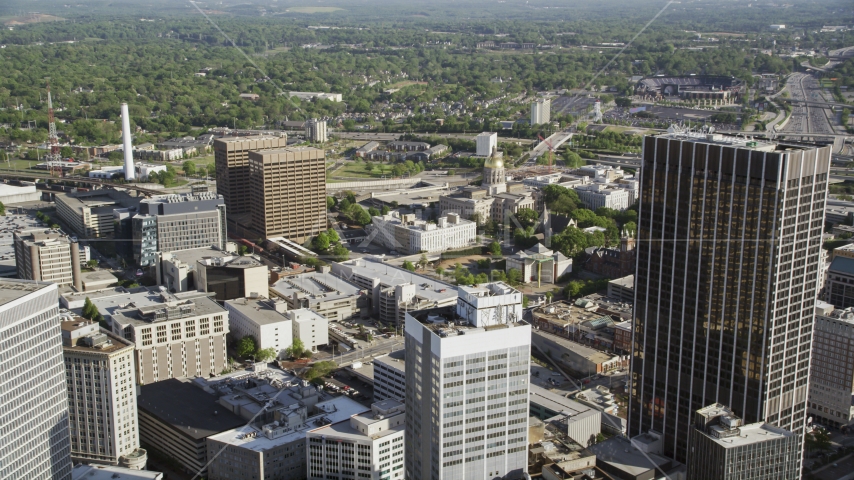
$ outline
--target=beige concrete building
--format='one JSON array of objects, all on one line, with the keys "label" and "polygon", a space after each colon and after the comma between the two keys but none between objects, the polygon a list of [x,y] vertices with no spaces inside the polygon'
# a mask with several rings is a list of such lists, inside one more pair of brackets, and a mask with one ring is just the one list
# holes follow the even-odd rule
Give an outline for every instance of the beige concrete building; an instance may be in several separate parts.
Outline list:
[{"label": "beige concrete building", "polygon": [[96,323],[77,317],[61,323],[64,361],[69,400],[69,430],[71,441],[71,455],[73,461],[118,465],[139,470],[145,467],[147,456],[145,449],[140,450],[135,390],[136,380],[134,364],[134,347],[132,343],[100,328]]},{"label": "beige concrete building", "polygon": [[113,237],[114,229],[114,210],[122,208],[137,209],[143,197],[133,197],[125,192],[109,189],[99,189],[86,192],[64,193],[56,193],[55,198],[57,215],[81,238]]},{"label": "beige concrete building", "polygon": [[476,234],[476,224],[470,220],[461,219],[458,213],[450,213],[438,218],[436,222],[432,223],[425,220],[417,219],[415,214],[401,214],[396,210],[389,214],[380,216],[373,216],[372,228],[378,230],[377,239],[387,248],[404,253],[413,254],[421,252],[432,253],[455,249],[464,248],[475,244]]},{"label": "beige concrete building", "polygon": [[326,194],[325,155],[323,150],[307,147],[289,147],[280,149],[249,152],[250,183],[247,191],[250,198],[252,221],[252,228],[266,238],[270,237],[281,236],[300,243],[305,241],[316,233],[327,229],[326,210]]},{"label": "beige concrete building", "polygon": [[283,277],[269,287],[271,296],[283,298],[287,303],[289,309],[309,308],[331,321],[349,320],[361,317],[363,308],[367,317],[368,300],[363,294],[364,290],[332,274],[329,266],[320,266],[317,271],[298,275]]},{"label": "beige concrete building", "polygon": [[248,152],[252,150],[260,150],[287,146],[287,136],[256,135],[258,136],[234,137],[227,137],[214,140],[214,149],[217,180],[217,192],[224,197],[229,216],[249,213],[249,163]]},{"label": "beige concrete building", "polygon": [[172,294],[162,287],[156,289],[139,288],[122,295],[113,295],[96,298],[92,300],[103,316],[110,321],[114,333],[134,343],[138,383],[145,384],[175,378],[216,375],[222,371],[226,364],[226,336],[228,332],[228,312],[204,293],[192,292]]},{"label": "beige concrete building", "polygon": [[78,244],[56,230],[41,228],[15,231],[14,236],[15,258],[18,278],[26,280],[46,281],[63,285],[73,285],[78,291],[82,290],[80,255]]}]

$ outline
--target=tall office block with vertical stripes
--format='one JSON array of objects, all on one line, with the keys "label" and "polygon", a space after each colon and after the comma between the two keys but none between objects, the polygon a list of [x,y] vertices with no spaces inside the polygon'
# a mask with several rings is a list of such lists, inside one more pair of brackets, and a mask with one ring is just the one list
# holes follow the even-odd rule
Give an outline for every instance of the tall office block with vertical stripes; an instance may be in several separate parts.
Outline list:
[{"label": "tall office block with vertical stripes", "polygon": [[644,139],[638,233],[633,342],[632,379],[628,423],[630,436],[653,430],[664,433],[664,453],[683,463],[688,456],[688,435],[694,412],[711,403],[726,404],[747,423],[766,422],[791,431],[801,438],[805,427],[811,339],[819,271],[822,230],[831,152],[830,147],[756,140],[740,137],[672,131]]}]

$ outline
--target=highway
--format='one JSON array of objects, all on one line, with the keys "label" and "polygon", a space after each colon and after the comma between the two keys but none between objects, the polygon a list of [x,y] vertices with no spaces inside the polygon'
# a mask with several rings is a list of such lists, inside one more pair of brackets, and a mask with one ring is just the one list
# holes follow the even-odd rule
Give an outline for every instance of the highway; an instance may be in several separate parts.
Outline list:
[{"label": "highway", "polygon": [[791,93],[793,102],[791,118],[781,133],[814,133],[818,136],[827,135],[833,135],[834,131],[823,110],[805,102],[824,102],[818,82],[813,76],[801,73],[794,73],[787,81],[787,88]]}]

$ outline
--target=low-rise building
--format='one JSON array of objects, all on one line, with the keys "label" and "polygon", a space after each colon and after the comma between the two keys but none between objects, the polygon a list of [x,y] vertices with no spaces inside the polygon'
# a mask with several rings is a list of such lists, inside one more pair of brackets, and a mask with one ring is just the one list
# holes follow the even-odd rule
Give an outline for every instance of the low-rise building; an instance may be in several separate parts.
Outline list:
[{"label": "low-rise building", "polygon": [[388,143],[387,148],[390,151],[406,152],[417,151],[422,151],[426,150],[430,148],[430,144],[425,142],[403,141],[393,141]]},{"label": "low-rise building", "polygon": [[61,285],[72,285],[79,291],[83,290],[81,271],[80,251],[77,243],[59,231],[42,228],[32,228],[16,231],[13,236],[14,240],[15,260],[18,278],[26,280],[32,280],[49,282]]},{"label": "low-rise building", "polygon": [[614,350],[617,352],[627,354],[632,351],[632,326],[633,324],[631,320],[627,320],[614,325]]},{"label": "low-rise building", "polygon": [[574,302],[564,301],[558,301],[532,309],[532,324],[538,327],[542,331],[551,333],[573,341],[604,350],[612,350],[614,345],[614,318],[610,313],[601,311],[597,303],[584,299],[579,299]]},{"label": "low-rise building", "polygon": [[623,368],[628,365],[629,357],[625,355],[620,355],[598,350],[574,341],[552,334],[541,331],[532,331],[532,343],[544,352],[551,352],[551,357],[569,371],[579,376],[589,376]]},{"label": "low-rise building", "polygon": [[229,313],[229,328],[232,338],[237,339],[250,336],[256,340],[258,349],[274,348],[278,357],[284,357],[285,351],[293,344],[293,321],[286,316],[287,304],[282,301],[269,300],[264,298],[240,298],[226,301],[224,304]]},{"label": "low-rise building", "polygon": [[814,423],[837,428],[849,428],[854,422],[854,362],[854,307],[835,309],[833,305],[818,301],[816,305],[816,314],[813,332],[813,341],[811,350],[810,379],[808,403],[808,414],[814,418]]},{"label": "low-rise building", "polygon": [[228,410],[217,402],[218,397],[192,384],[189,380],[170,379],[140,386],[140,395],[137,400],[138,408],[140,442],[148,449],[172,458],[181,465],[181,470],[192,475],[206,475],[208,459],[206,441],[207,437],[245,425],[246,420]]},{"label": "low-rise building", "polygon": [[328,100],[335,102],[342,102],[343,98],[342,94],[338,93],[310,92],[303,92],[292,91],[288,92],[288,97],[295,97],[301,100],[311,100],[315,99]]},{"label": "low-rise building", "polygon": [[825,289],[826,294],[825,298],[827,302],[840,309],[854,307],[854,258],[842,255],[838,255],[833,258],[828,268]]},{"label": "low-rise building", "polygon": [[[78,317],[61,323],[62,341],[69,401],[69,432],[71,440],[71,457],[74,462],[89,462],[123,466],[137,470],[144,469],[147,459],[147,452],[140,448],[137,415],[136,388],[133,344],[103,329],[96,323]],[[94,443],[92,437],[100,439]]]},{"label": "low-rise building", "polygon": [[330,321],[350,320],[361,317],[363,309],[366,317],[369,313],[368,308],[368,300],[365,294],[365,290],[332,274],[329,266],[321,266],[314,272],[284,277],[276,281],[269,289],[272,296],[283,298],[291,309],[308,308],[320,314]]},{"label": "low-rise building", "polygon": [[306,350],[316,352],[318,346],[324,346],[329,344],[329,327],[328,320],[321,315],[309,309],[302,308],[285,312],[284,315],[292,322],[293,334],[294,339],[298,338],[302,341]]},{"label": "low-rise building", "polygon": [[623,436],[616,436],[599,443],[589,446],[588,450],[596,456],[596,466],[612,478],[623,480],[640,480],[664,478],[679,479],[685,478],[685,466],[668,458],[662,454],[662,436],[652,431],[629,439]]},{"label": "low-rise building", "polygon": [[[531,383],[529,386],[531,415],[541,420],[559,427],[563,434],[567,435],[571,440],[583,446],[593,443],[606,425],[602,424],[604,415],[601,410],[578,402],[555,393]],[[607,429],[614,431],[612,427]]]},{"label": "low-rise building", "polygon": [[371,410],[354,415],[347,419],[306,432],[308,476],[309,480],[333,479],[338,480],[361,478],[375,480],[404,478],[404,429],[405,419],[404,404],[397,400],[389,399],[373,403]]},{"label": "low-rise building", "polygon": [[375,151],[379,148],[379,143],[375,141],[371,141],[356,149],[353,155],[358,158],[364,158],[368,154]]},{"label": "low-rise building", "polygon": [[113,211],[118,208],[138,209],[141,197],[133,197],[127,193],[109,189],[99,189],[91,191],[70,193],[57,192],[54,198],[56,203],[56,213],[71,230],[78,236],[82,238],[109,238],[113,236],[114,228],[114,218]]},{"label": "low-rise building", "polygon": [[380,400],[393,399],[401,401],[405,400],[405,386],[406,372],[405,351],[404,349],[391,352],[387,355],[378,357],[373,360],[373,392],[375,400]]},{"label": "low-rise building", "polygon": [[593,388],[583,390],[575,394],[573,398],[577,401],[583,404],[611,415],[617,415],[618,411],[618,406],[609,388],[600,385]]},{"label": "low-rise building", "polygon": [[608,281],[607,293],[608,297],[614,298],[627,303],[634,303],[634,275],[632,274],[624,277]]},{"label": "low-rise building", "polygon": [[468,220],[461,219],[458,213],[450,213],[441,217],[434,223],[419,219],[413,214],[401,214],[396,211],[386,215],[373,217],[372,226],[378,233],[376,237],[387,248],[409,254],[442,252],[447,250],[463,248],[474,244],[477,235],[475,223]]},{"label": "low-rise building", "polygon": [[197,261],[196,270],[196,286],[199,291],[214,293],[216,300],[221,302],[237,298],[257,296],[269,296],[268,289],[269,270],[267,266],[257,258],[250,256],[230,256],[204,258]]},{"label": "low-rise building", "polygon": [[522,281],[526,283],[535,281],[539,283],[554,283],[562,276],[572,272],[572,259],[566,257],[561,253],[550,250],[539,242],[533,247],[525,251],[521,251],[505,258],[506,272],[514,268],[522,272]]},{"label": "low-rise building", "polygon": [[90,299],[111,325],[113,333],[135,344],[137,382],[143,385],[172,378],[207,376],[221,372],[226,367],[226,336],[228,332],[228,312],[208,296],[199,292],[169,293],[165,288],[151,289],[142,287],[114,295],[106,295]]},{"label": "low-rise building", "polygon": [[96,270],[98,271],[82,272],[81,275],[82,291],[85,292],[95,291],[105,289],[118,283],[119,279],[107,270]]},{"label": "low-rise building", "polygon": [[457,288],[429,277],[419,275],[413,272],[386,264],[382,257],[367,256],[362,258],[331,264],[332,273],[336,276],[356,285],[366,291],[371,311],[380,321],[399,327],[403,326],[404,315],[407,311],[411,313],[420,310],[455,306],[457,299]]},{"label": "low-rise building", "polygon": [[610,278],[621,278],[634,273],[636,266],[636,260],[635,239],[631,236],[632,233],[623,231],[621,235],[621,242],[619,248],[609,247],[588,247],[585,251],[587,258],[584,262],[583,267],[585,270]]},{"label": "low-rise building", "polygon": [[741,419],[735,416],[730,409],[720,404],[713,404],[696,411],[693,426],[690,430],[687,468],[688,478],[699,480],[723,480],[733,478],[736,474],[741,478],[771,478],[783,480],[796,480],[801,478],[800,470],[801,446],[799,436],[787,430],[762,422],[744,425]]},{"label": "low-rise building", "polygon": [[591,183],[593,184],[581,185],[573,187],[579,198],[583,203],[586,208],[594,211],[600,207],[604,207],[620,211],[625,210],[631,204],[630,195],[628,191],[613,184]]}]

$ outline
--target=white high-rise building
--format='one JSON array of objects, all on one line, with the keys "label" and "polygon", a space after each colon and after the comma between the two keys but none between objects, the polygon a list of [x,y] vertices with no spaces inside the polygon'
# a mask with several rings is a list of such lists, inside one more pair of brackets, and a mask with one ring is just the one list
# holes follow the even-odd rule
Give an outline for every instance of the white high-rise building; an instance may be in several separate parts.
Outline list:
[{"label": "white high-rise building", "polygon": [[139,447],[139,436],[136,400],[136,381],[133,344],[100,328],[98,324],[81,318],[61,322],[61,329],[65,370],[69,399],[69,419],[72,457],[74,461],[115,465],[139,470],[144,468],[147,458],[147,452]]},{"label": "white high-rise building", "polygon": [[476,136],[476,155],[484,157],[492,155],[494,149],[497,148],[497,133],[483,132]]},{"label": "white high-rise building", "polygon": [[443,316],[417,311],[417,318],[406,313],[405,339],[406,359],[406,478],[416,480],[437,478],[455,480],[507,478],[520,477],[527,471],[527,459],[531,326],[521,319],[521,293],[501,283],[487,284],[479,291],[461,291],[457,311],[464,314]]},{"label": "white high-rise building", "polygon": [[539,98],[531,104],[531,125],[537,125],[547,123],[550,121],[550,106],[551,102],[550,99],[544,98]]},{"label": "white high-rise building", "polygon": [[327,125],[325,120],[311,119],[305,122],[305,132],[306,140],[313,143],[323,143],[327,141]]},{"label": "white high-rise building", "polygon": [[3,410],[0,418],[0,479],[53,480],[70,480],[72,468],[69,433],[68,402],[61,342],[57,285],[40,282],[0,279],[0,349],[2,356],[0,363],[0,388]]},{"label": "white high-rise building", "polygon": [[404,405],[397,400],[389,399],[372,404],[371,410],[352,416],[348,419],[306,432],[308,480],[320,480],[324,479],[345,480],[356,478],[376,480],[392,480],[404,478]]}]

